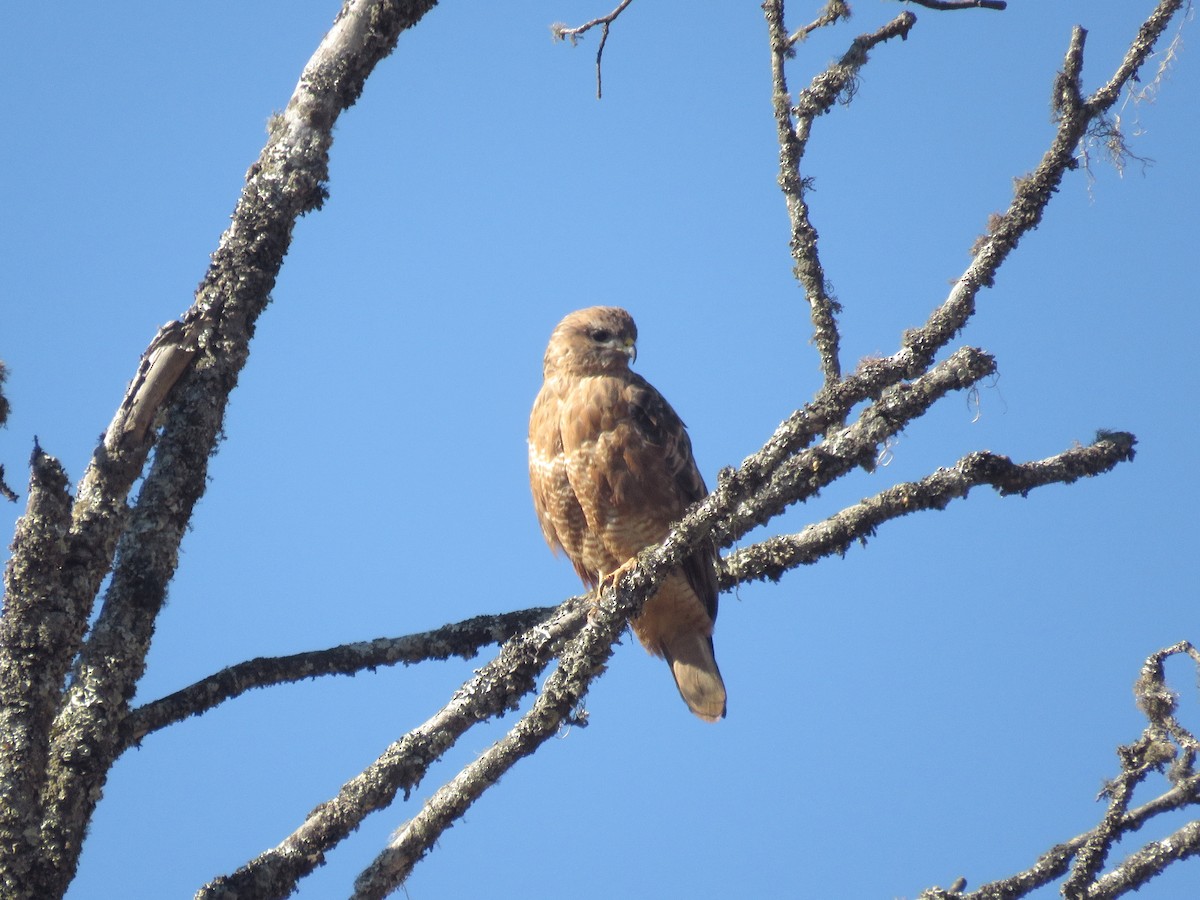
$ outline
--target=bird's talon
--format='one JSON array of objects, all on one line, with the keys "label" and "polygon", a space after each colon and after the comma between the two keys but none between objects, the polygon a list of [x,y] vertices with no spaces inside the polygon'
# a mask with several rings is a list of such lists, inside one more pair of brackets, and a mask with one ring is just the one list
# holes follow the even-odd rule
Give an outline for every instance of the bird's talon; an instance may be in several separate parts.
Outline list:
[{"label": "bird's talon", "polygon": [[598,588],[598,592],[602,592],[615,585],[620,578],[636,567],[637,563],[637,557],[632,557],[616,569],[603,576],[600,581]]}]

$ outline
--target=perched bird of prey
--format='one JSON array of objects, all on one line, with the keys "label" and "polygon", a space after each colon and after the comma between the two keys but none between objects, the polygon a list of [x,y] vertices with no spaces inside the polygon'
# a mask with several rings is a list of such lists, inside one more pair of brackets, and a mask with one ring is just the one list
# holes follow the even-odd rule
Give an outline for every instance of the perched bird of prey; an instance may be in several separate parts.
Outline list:
[{"label": "perched bird of prey", "polygon": [[[533,406],[529,430],[529,470],[534,503],[543,534],[553,550],[563,549],[586,586],[592,589],[645,548],[662,540],[687,507],[707,494],[682,420],[656,389],[628,367],[636,355],[637,327],[628,312],[617,307],[594,307],[570,313],[553,331],[544,358],[544,382]],[[726,714],[726,691],[714,655],[712,636],[718,599],[713,546],[706,543],[665,579],[630,625],[647,651],[666,658],[683,699],[698,717],[714,722]]]}]

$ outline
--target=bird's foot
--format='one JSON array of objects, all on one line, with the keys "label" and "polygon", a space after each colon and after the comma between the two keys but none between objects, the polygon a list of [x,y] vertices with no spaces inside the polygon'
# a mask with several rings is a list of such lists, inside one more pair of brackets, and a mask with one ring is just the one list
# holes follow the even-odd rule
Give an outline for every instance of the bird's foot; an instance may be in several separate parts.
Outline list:
[{"label": "bird's foot", "polygon": [[599,581],[587,600],[587,616],[590,621],[594,620],[599,612],[599,602],[604,591],[615,584],[620,578],[634,568],[637,563],[636,557],[632,557],[616,569],[601,576]]},{"label": "bird's foot", "polygon": [[610,587],[614,586],[620,578],[636,567],[638,561],[636,557],[632,557],[616,569],[608,573],[601,578],[597,588],[597,595]]}]

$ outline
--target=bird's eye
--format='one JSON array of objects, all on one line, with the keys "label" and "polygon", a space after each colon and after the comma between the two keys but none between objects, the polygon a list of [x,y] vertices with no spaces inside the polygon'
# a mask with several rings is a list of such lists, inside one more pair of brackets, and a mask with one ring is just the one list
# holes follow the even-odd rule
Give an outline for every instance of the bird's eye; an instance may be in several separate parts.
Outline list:
[{"label": "bird's eye", "polygon": [[591,332],[591,338],[598,343],[607,343],[612,339],[612,335],[608,330],[598,329]]}]

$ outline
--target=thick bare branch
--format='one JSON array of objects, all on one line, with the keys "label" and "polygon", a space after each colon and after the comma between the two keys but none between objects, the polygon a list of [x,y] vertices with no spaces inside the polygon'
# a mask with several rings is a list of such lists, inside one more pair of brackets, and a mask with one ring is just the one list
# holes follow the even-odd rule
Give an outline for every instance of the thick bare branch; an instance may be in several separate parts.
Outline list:
[{"label": "thick bare branch", "polygon": [[949,469],[941,469],[919,481],[902,483],[889,488],[795,534],[775,536],[731,553],[722,559],[720,583],[723,591],[750,580],[779,580],[785,572],[835,554],[843,554],[854,542],[865,542],[882,523],[919,511],[944,509],[953,499],[965,498],[974,486],[992,485],[1002,496],[1016,494],[1025,496],[1031,489],[1048,484],[1065,483],[1111,470],[1117,463],[1133,459],[1133,436],[1120,434],[1104,436],[1088,447],[1078,447],[1046,459],[1014,464],[1009,458],[986,452],[969,453]]},{"label": "thick bare branch", "polygon": [[[356,883],[355,900],[378,900],[395,890],[451,824],[459,817],[518,760],[533,753],[547,738],[558,730],[571,711],[575,709],[611,654],[612,646],[629,615],[635,614],[654,582],[618,586],[615,604],[603,602],[585,629],[564,652],[562,662],[531,709],[507,735],[435,793],[402,828]],[[1019,468],[1003,458],[981,453],[963,461],[963,469],[981,481],[1020,494],[1037,485],[1079,477],[1065,474],[1096,466],[1095,460],[1083,458],[1091,447]],[[1132,452],[1120,440],[1110,440],[1105,450],[1127,457]],[[723,590],[744,578],[730,579],[726,569]],[[1060,474],[1059,479],[1047,474],[1052,471]],[[834,550],[826,547],[824,556]],[[651,556],[662,549],[653,548]]]},{"label": "thick bare branch", "polygon": [[475,801],[518,761],[534,752],[557,731],[581,702],[593,679],[601,673],[631,613],[650,592],[653,583],[645,582],[640,589],[629,588],[614,604],[600,603],[579,635],[570,642],[532,707],[504,737],[434,794],[411,820],[403,825],[386,848],[358,878],[352,900],[377,900],[396,890],[439,838]]},{"label": "thick bare branch", "polygon": [[47,748],[52,718],[58,704],[63,679],[82,638],[85,619],[73,605],[74,596],[64,590],[63,573],[68,562],[71,496],[61,463],[34,445],[26,513],[18,520],[10,558],[5,568],[3,615],[0,619],[0,742],[0,845],[13,851],[0,857],[0,894],[19,897],[28,874],[28,861],[35,855],[37,831],[41,820],[41,793],[48,761]]},{"label": "thick bare branch", "polygon": [[[59,897],[73,876],[84,832],[112,762],[121,749],[118,729],[141,674],[154,625],[176,565],[179,541],[205,484],[208,458],[217,444],[227,399],[247,358],[255,323],[268,301],[297,219],[323,203],[333,125],[341,112],[355,102],[369,73],[394,47],[400,32],[414,24],[433,4],[433,0],[349,0],[304,71],[286,110],[273,120],[269,141],[248,176],[246,185],[183,324],[183,333],[195,341],[196,351],[170,343],[166,355],[148,353],[147,378],[117,414],[130,428],[111,429],[77,495],[73,552],[93,597],[121,533],[117,562],[103,608],[83,651],[64,705],[55,722],[44,806],[42,866],[19,896]],[[171,389],[154,460],[135,509],[126,517],[124,499],[146,456],[154,430],[144,427],[165,383],[179,368],[180,348],[186,356],[183,374]]]},{"label": "thick bare branch", "polygon": [[1164,871],[1170,864],[1200,854],[1200,821],[1192,821],[1164,839],[1150,842],[1131,855],[1118,866],[1098,879],[1085,895],[1088,900],[1109,900],[1137,890]]},{"label": "thick bare branch", "polygon": [[[966,389],[995,372],[995,361],[989,354],[965,346],[920,378],[889,387],[876,402],[865,409],[854,424],[830,435],[825,441],[778,464],[773,472],[747,497],[730,507],[732,511],[714,524],[713,533],[718,546],[727,546],[755,527],[765,524],[789,506],[816,494],[821,488],[857,467],[872,468],[880,447],[949,392]],[[729,480],[738,481],[737,472]]]},{"label": "thick bare branch", "polygon": [[[557,653],[561,662],[532,706],[503,740],[434,795],[363,879],[364,897],[394,888],[446,827],[518,759],[532,752],[571,715],[606,661],[625,622],[669,571],[710,534],[725,544],[858,466],[870,468],[879,446],[948,392],[972,385],[995,369],[990,356],[968,347],[932,365],[974,311],[974,299],[1026,231],[1036,226],[1082,140],[1133,78],[1183,0],[1159,3],[1110,82],[1086,100],[1080,88],[1085,32],[1076,30],[1055,90],[1058,130],[1050,150],[976,249],[971,266],[925,326],[906,333],[901,350],[841,378],[835,301],[827,291],[799,168],[813,119],[850,94],[868,48],[909,31],[915,18],[906,13],[872,35],[864,35],[791,106],[783,66],[803,31],[786,34],[781,0],[767,0],[781,154],[780,183],[788,203],[796,272],[807,293],[826,384],[814,402],[795,413],[738,471],[724,473],[716,491],[693,509],[607,593],[585,628],[579,603],[567,603],[547,622],[544,609],[463,623],[425,634],[241,664],[131,713],[128,708],[192,509],[201,494],[229,395],[247,358],[249,341],[282,262],[296,218],[323,202],[333,122],[360,94],[365,76],[433,2],[347,0],[255,165],[191,311],[156,336],[72,503],[61,469],[44,461],[30,496],[30,540],[46,541],[42,561],[18,542],[10,568],[14,574],[0,634],[0,712],[6,742],[14,724],[22,773],[0,772],[0,869],[0,881],[13,897],[59,896],[72,876],[84,831],[114,758],[143,735],[257,686],[408,660],[474,653],[480,645],[520,632],[430,720],[404,737],[277,847],[206,889],[201,896],[283,896],[366,816],[421,782],[429,766],[474,723],[515,708]],[[767,556],[731,556],[725,581],[777,576],[823,546],[828,554],[906,511],[906,501],[932,509],[984,482],[1010,494],[1099,472],[1133,455],[1131,435],[1104,435],[1092,446],[1021,466],[991,454],[971,454],[950,473],[892,489],[828,521],[829,529],[803,543],[808,532],[751,547]],[[1118,837],[1141,824],[1128,802],[1142,777],[1165,760],[1163,747],[1177,745],[1185,762],[1172,792],[1182,806],[1195,801],[1194,738],[1163,707],[1161,670],[1138,696],[1152,725],[1125,758],[1104,823],[1053,856],[1060,875],[1075,858],[1069,894],[1092,897],[1112,875],[1111,897],[1144,883],[1171,860],[1195,853],[1196,836],[1185,829],[1144,849],[1098,881],[1105,855]],[[24,681],[9,693],[38,615],[67,639],[34,652],[49,655],[41,683]],[[115,552],[113,579],[92,636],[82,643],[83,626]],[[556,35],[570,40],[592,27],[602,27],[596,76],[610,25],[632,0],[625,0],[608,16]],[[157,437],[155,460],[132,512],[125,501]],[[917,0],[937,8],[1003,7],[992,0]],[[69,660],[83,648],[66,698],[58,694]],[[21,690],[50,698],[33,711],[18,709]],[[842,427],[854,405],[873,400],[852,426]],[[844,18],[844,5],[832,0],[822,18]],[[35,609],[25,600],[54,595]],[[19,866],[38,857],[36,871]]]},{"label": "thick bare branch", "polygon": [[327,675],[350,675],[398,663],[410,664],[427,660],[443,660],[455,656],[471,659],[483,646],[502,642],[547,620],[556,612],[557,607],[541,607],[503,614],[479,616],[430,631],[396,638],[383,638],[286,656],[255,658],[227,668],[174,693],[133,710],[121,728],[122,744],[126,748],[138,743],[148,734],[191,716],[199,715],[250,690]]},{"label": "thick bare branch", "polygon": [[541,624],[507,641],[498,656],[477,672],[436,715],[394,743],[370,766],[342,787],[337,796],[317,807],[300,827],[277,846],[266,851],[234,873],[214,879],[197,894],[197,900],[221,900],[281,898],[290,895],[299,880],[323,862],[325,854],[353,831],[367,815],[390,804],[400,790],[406,796],[423,778],[429,766],[450,748],[470,727],[516,707],[520,698],[534,689],[538,675],[584,623],[583,603],[570,601],[562,606],[551,621]]}]

